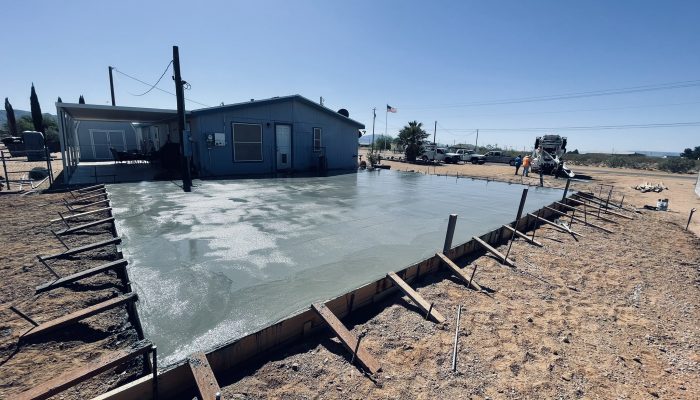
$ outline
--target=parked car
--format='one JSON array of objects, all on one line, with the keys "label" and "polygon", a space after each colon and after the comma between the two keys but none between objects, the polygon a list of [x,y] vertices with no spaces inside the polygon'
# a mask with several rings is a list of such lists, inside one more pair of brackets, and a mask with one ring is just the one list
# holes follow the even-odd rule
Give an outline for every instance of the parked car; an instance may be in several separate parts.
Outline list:
[{"label": "parked car", "polygon": [[471,156],[475,151],[462,148],[450,148],[445,156],[444,163],[456,163],[460,161],[469,161]]},{"label": "parked car", "polygon": [[437,148],[433,146],[425,146],[422,154],[418,158],[425,162],[430,161],[437,162],[443,162],[448,151],[444,148]]},{"label": "parked car", "polygon": [[501,151],[490,151],[483,155],[475,154],[471,154],[469,161],[473,164],[483,164],[487,162],[500,163],[507,163],[512,166],[515,164],[515,157],[510,156],[505,154]]}]

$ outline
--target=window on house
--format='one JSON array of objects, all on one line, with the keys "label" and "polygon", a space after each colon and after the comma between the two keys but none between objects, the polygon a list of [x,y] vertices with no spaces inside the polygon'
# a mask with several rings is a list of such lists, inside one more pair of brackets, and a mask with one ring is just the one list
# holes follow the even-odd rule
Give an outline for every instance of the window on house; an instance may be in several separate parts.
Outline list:
[{"label": "window on house", "polygon": [[233,123],[233,150],[234,162],[263,161],[262,138],[262,126],[258,124]]},{"label": "window on house", "polygon": [[322,129],[320,128],[313,128],[313,151],[320,151],[321,149],[321,143]]}]

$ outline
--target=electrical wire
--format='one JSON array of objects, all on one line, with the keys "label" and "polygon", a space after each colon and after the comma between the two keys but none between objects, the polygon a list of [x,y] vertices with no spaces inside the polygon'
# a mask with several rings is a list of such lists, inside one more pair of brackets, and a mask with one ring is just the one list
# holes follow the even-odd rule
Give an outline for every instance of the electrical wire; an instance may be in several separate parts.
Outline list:
[{"label": "electrical wire", "polygon": [[[665,128],[672,128],[685,127],[700,126],[700,122],[674,122],[672,123],[661,123],[639,124],[608,125],[588,126],[575,126],[553,127],[540,127],[518,128],[478,128],[481,131],[561,131],[592,130],[632,129]],[[449,131],[475,131],[477,128],[442,128]]]},{"label": "electrical wire", "polygon": [[133,94],[131,95],[138,96],[143,96],[147,94],[153,90],[155,88],[165,75],[169,69],[173,62],[172,59],[168,64],[160,77],[156,82],[156,83],[151,86],[146,92],[139,94]]},{"label": "electrical wire", "polygon": [[574,92],[552,95],[527,97],[464,103],[456,103],[436,105],[416,106],[400,106],[400,108],[405,109],[419,110],[426,109],[453,108],[512,104],[534,102],[551,101],[603,96],[635,93],[662,90],[668,90],[700,86],[700,80],[690,80],[658,84],[637,86],[621,88],[579,92]]},{"label": "electrical wire", "polygon": [[[114,71],[126,77],[131,79],[148,86],[151,86],[151,84],[132,76],[121,71],[116,68],[113,68],[113,72]],[[212,106],[193,100],[189,99],[185,97],[185,100],[202,106],[205,107],[210,107]],[[160,91],[171,95],[176,96],[176,94],[172,92],[163,89],[156,86],[155,89]]]}]

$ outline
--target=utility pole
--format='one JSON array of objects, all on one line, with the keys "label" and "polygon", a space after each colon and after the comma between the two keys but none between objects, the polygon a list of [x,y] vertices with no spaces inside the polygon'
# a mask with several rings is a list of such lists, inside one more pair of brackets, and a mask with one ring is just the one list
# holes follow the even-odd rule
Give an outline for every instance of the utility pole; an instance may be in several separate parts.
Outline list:
[{"label": "utility pole", "polygon": [[479,131],[477,128],[476,132],[476,136],[475,147],[474,151],[477,152],[478,152],[478,141]]},{"label": "utility pole", "polygon": [[185,115],[184,90],[183,83],[181,78],[179,58],[179,51],[178,46],[173,46],[173,61],[174,77],[176,88],[177,109],[178,121],[178,127],[180,143],[183,189],[186,192],[191,192],[192,182],[190,172],[190,166],[189,145],[185,146],[185,140],[189,140],[189,137],[185,137],[185,130],[186,126]]},{"label": "utility pole", "polygon": [[436,137],[437,121],[435,121],[434,128],[434,138],[433,142],[436,148],[436,155],[437,153],[437,148]]},{"label": "utility pole", "polygon": [[109,73],[109,77],[111,94],[111,98],[112,106],[115,106],[115,96],[114,92],[113,75],[112,70],[115,69],[111,66],[109,66],[108,69]]},{"label": "utility pole", "polygon": [[374,153],[374,149],[375,131],[376,111],[376,108],[377,107],[373,108],[373,122],[372,135],[371,152],[372,154]]}]

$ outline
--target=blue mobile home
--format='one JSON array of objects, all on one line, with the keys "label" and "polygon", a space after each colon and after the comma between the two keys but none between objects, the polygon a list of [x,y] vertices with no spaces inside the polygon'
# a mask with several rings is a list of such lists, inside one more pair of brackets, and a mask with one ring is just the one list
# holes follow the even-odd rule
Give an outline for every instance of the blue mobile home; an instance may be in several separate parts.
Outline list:
[{"label": "blue mobile home", "polygon": [[331,170],[355,170],[357,166],[358,132],[364,125],[299,95],[292,95],[191,111],[189,117],[194,165],[202,177],[275,173],[283,171],[306,171],[320,168]]}]

